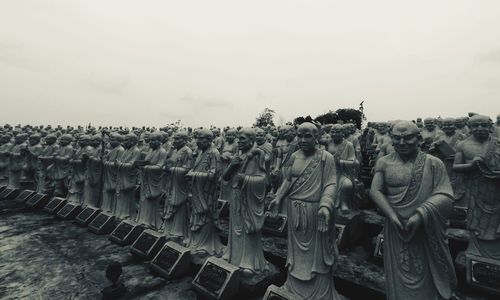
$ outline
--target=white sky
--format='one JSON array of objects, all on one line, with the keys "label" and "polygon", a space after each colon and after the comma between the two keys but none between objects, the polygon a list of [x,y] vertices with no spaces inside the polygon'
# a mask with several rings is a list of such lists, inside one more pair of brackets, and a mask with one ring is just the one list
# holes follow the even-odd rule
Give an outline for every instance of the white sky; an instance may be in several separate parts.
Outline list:
[{"label": "white sky", "polygon": [[414,119],[419,116],[459,116],[471,111],[496,116],[500,111],[500,1],[496,0],[372,0],[360,1],[226,0],[175,1],[161,0],[0,0],[0,123],[44,124],[147,125],[161,126],[180,119],[184,125],[250,125],[266,106],[275,110],[277,124],[301,115],[315,115],[339,108],[356,108],[365,99],[365,112],[370,120]]}]

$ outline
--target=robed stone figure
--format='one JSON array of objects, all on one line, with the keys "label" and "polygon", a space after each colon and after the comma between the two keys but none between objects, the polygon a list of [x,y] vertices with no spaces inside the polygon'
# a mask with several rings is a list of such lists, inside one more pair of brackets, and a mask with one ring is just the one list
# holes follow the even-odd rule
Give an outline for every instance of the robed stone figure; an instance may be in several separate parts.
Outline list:
[{"label": "robed stone figure", "polygon": [[137,145],[138,139],[136,135],[132,133],[130,133],[125,136],[123,146],[124,144],[125,150],[120,160],[117,164],[116,202],[115,209],[115,216],[121,219],[135,219],[136,213],[136,190],[138,182],[138,170],[135,165],[136,161],[140,160],[141,156],[141,152]]},{"label": "robed stone figure", "polygon": [[103,156],[103,179],[102,198],[101,209],[106,212],[114,214],[116,205],[116,193],[118,174],[118,164],[121,160],[123,154],[125,150],[121,144],[122,140],[122,136],[117,133],[110,133],[109,143],[111,148],[111,150]]}]

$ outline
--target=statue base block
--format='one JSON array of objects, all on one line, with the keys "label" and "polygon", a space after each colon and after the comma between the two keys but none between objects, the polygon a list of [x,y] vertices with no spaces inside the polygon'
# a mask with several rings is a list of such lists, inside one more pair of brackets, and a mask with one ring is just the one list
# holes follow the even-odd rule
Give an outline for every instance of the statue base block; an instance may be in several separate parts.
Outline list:
[{"label": "statue base block", "polygon": [[130,220],[124,220],[115,228],[109,237],[109,240],[119,245],[123,246],[132,244],[139,236],[143,232],[144,228],[143,226],[137,223]]},{"label": "statue base block", "polygon": [[187,274],[190,270],[191,263],[190,250],[172,241],[168,241],[153,259],[150,264],[151,269],[162,277],[170,279],[171,278],[178,278],[183,276]]},{"label": "statue base block", "polygon": [[145,260],[151,260],[156,255],[166,242],[166,239],[164,235],[155,231],[150,229],[145,229],[139,236],[132,245],[129,251],[135,256]]},{"label": "statue base block", "polygon": [[282,214],[279,214],[275,217],[271,216],[269,212],[265,214],[264,224],[262,230],[263,233],[269,235],[279,236],[284,237],[287,235],[287,216]]},{"label": "statue base block", "polygon": [[73,203],[67,203],[57,212],[56,217],[60,219],[66,220],[70,220],[75,218],[81,211],[81,206],[77,204]]},{"label": "statue base block", "polygon": [[221,259],[211,257],[207,259],[202,267],[195,277],[192,283],[195,290],[198,292],[211,299],[216,300],[234,299],[234,296],[238,293],[239,285],[239,268]]},{"label": "statue base block", "polygon": [[277,267],[270,263],[268,263],[268,269],[258,273],[250,274],[245,274],[244,272],[240,272],[240,289],[244,294],[261,295],[265,292],[268,286],[278,281],[280,277],[280,273]]},{"label": "statue base block", "polygon": [[450,227],[455,228],[457,228],[466,229],[467,225],[467,207],[455,206],[452,211],[450,217]]},{"label": "statue base block", "polygon": [[85,208],[76,216],[75,221],[76,224],[84,227],[91,223],[97,216],[101,211],[98,208],[90,207],[89,206]]},{"label": "statue base block", "polygon": [[483,290],[500,296],[500,260],[496,260],[472,255],[467,254],[465,255],[466,263],[466,278],[468,283],[473,286],[477,287]]},{"label": "statue base block", "polygon": [[20,193],[21,191],[21,189],[5,188],[0,194],[0,199],[3,200],[8,200],[16,198]]},{"label": "statue base block", "polygon": [[274,285],[270,285],[267,290],[263,298],[263,300],[301,300],[301,298],[296,296],[293,294],[280,287],[278,287]]},{"label": "statue base block", "polygon": [[49,200],[49,196],[47,194],[43,194],[37,193],[27,200],[25,204],[26,204],[27,207],[34,209],[40,209],[44,207],[48,204]]},{"label": "statue base block", "polygon": [[36,194],[36,192],[32,190],[23,190],[15,199],[16,201],[21,202],[25,202],[31,197]]},{"label": "statue base block", "polygon": [[51,214],[56,214],[60,211],[59,210],[63,208],[67,202],[64,198],[56,197],[53,198],[53,199],[49,201],[47,205],[43,208],[43,212],[44,211]]},{"label": "statue base block", "polygon": [[101,212],[93,221],[89,223],[88,229],[92,232],[99,235],[104,234],[108,234],[112,232],[116,225],[115,218],[115,216],[105,213]]}]

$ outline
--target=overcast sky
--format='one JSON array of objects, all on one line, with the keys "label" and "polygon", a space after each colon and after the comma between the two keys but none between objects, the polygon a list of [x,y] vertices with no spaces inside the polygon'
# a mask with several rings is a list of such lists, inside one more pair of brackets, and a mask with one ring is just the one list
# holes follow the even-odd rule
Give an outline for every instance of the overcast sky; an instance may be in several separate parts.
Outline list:
[{"label": "overcast sky", "polygon": [[188,1],[148,0],[0,0],[0,123],[44,124],[147,125],[161,126],[179,120],[186,125],[251,125],[266,106],[276,111],[276,122],[281,123],[302,115],[315,115],[339,108],[356,108],[363,99],[366,115],[372,120],[414,119],[419,116],[460,116],[472,111],[495,116],[500,112],[500,0],[470,0],[366,1],[218,0]]}]

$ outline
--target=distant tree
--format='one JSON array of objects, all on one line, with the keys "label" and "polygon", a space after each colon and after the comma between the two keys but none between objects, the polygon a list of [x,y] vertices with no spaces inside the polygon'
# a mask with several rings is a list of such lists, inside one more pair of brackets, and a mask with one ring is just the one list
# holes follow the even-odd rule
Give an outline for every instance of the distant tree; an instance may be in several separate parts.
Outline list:
[{"label": "distant tree", "polygon": [[265,108],[263,112],[259,114],[260,115],[256,118],[256,122],[254,124],[255,127],[265,127],[269,125],[274,126],[274,120],[273,122],[275,112],[274,110],[267,108]]},{"label": "distant tree", "polygon": [[313,120],[310,115],[306,117],[300,116],[294,119],[293,124],[297,126],[305,122],[313,122],[323,124],[335,124],[340,122],[338,121],[343,121],[340,123],[352,123],[356,124],[357,128],[361,128],[362,121],[364,116],[362,111],[355,109],[348,108],[346,109],[338,109],[335,111],[331,110],[324,114],[319,115]]}]

